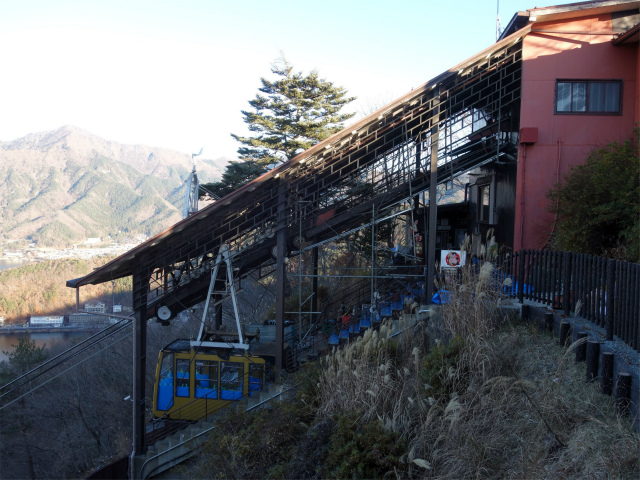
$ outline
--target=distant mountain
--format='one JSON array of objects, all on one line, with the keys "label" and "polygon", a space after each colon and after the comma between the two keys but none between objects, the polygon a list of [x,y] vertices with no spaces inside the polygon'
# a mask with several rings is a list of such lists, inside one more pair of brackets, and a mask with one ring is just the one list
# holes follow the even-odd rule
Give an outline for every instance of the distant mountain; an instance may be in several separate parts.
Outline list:
[{"label": "distant mountain", "polygon": [[[125,145],[104,139],[75,127],[66,126],[54,131],[35,133],[13,141],[0,143],[0,239],[7,240],[29,239],[41,246],[65,246],[92,237],[116,237],[123,234],[140,233],[153,235],[181,219],[184,183],[191,169],[191,159],[188,155],[165,149],[136,145]],[[197,169],[201,183],[219,178],[227,159],[198,160]]]}]

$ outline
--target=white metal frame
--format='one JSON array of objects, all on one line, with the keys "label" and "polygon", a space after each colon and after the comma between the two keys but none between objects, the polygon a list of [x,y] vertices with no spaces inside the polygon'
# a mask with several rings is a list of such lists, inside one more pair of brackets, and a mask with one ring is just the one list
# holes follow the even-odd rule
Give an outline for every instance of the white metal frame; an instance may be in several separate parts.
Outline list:
[{"label": "white metal frame", "polygon": [[[249,349],[249,345],[244,343],[240,322],[233,276],[232,258],[232,254],[231,250],[227,244],[223,244],[220,248],[214,264],[200,328],[197,340],[191,340],[189,344],[193,347],[206,347],[229,348],[231,347],[245,350]],[[222,262],[225,262],[227,266],[227,278],[234,311],[239,342],[217,342],[203,341],[203,337],[206,320],[212,293],[213,295],[219,267]]]}]

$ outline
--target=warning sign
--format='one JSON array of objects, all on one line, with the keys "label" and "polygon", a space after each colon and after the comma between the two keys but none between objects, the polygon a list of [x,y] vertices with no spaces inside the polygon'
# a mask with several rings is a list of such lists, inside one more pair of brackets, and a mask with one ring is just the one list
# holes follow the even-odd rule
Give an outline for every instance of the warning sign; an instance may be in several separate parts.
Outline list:
[{"label": "warning sign", "polygon": [[442,250],[441,253],[441,263],[440,261],[441,268],[459,268],[465,265],[466,259],[466,252],[458,250]]}]

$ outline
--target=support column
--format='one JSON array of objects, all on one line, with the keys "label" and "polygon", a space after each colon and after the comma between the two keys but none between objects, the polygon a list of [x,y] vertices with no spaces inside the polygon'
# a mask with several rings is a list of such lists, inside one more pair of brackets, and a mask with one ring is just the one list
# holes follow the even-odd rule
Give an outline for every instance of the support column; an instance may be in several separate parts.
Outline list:
[{"label": "support column", "polygon": [[140,460],[144,458],[145,450],[144,440],[145,430],[146,395],[145,389],[146,369],[146,346],[148,278],[140,273],[139,268],[134,267],[133,282],[133,297],[134,314],[133,337],[133,390],[132,394],[133,404],[133,450],[131,456],[131,478],[139,478],[139,468],[141,464]]},{"label": "support column", "polygon": [[285,264],[285,260],[287,252],[287,206],[288,196],[287,187],[285,179],[282,179],[279,187],[278,202],[277,241],[276,252],[276,338],[276,368],[277,374],[280,374],[285,366],[284,351],[284,325],[285,303],[285,285],[286,279]]},{"label": "support column", "polygon": [[439,87],[436,87],[434,94],[434,100],[435,106],[432,120],[433,124],[431,131],[431,151],[429,199],[428,247],[426,256],[427,268],[426,288],[427,302],[430,303],[433,294],[435,270],[435,251],[437,226],[436,222],[437,218],[437,173],[438,151],[439,127],[438,123],[439,117]]},{"label": "support column", "polygon": [[[318,312],[318,267],[319,247],[315,246],[312,250],[312,263],[313,267],[312,278],[312,289],[311,308],[311,312]],[[310,319],[311,323],[318,318],[313,316],[318,314],[313,313]]]}]

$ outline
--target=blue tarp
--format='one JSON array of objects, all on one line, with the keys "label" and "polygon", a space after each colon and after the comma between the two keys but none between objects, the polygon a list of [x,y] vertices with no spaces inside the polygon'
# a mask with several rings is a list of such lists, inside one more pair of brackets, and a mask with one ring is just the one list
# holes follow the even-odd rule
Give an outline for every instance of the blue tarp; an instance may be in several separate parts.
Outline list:
[{"label": "blue tarp", "polygon": [[450,302],[452,298],[452,296],[450,292],[446,290],[440,290],[433,295],[432,299],[432,303],[437,304],[446,304]]}]

